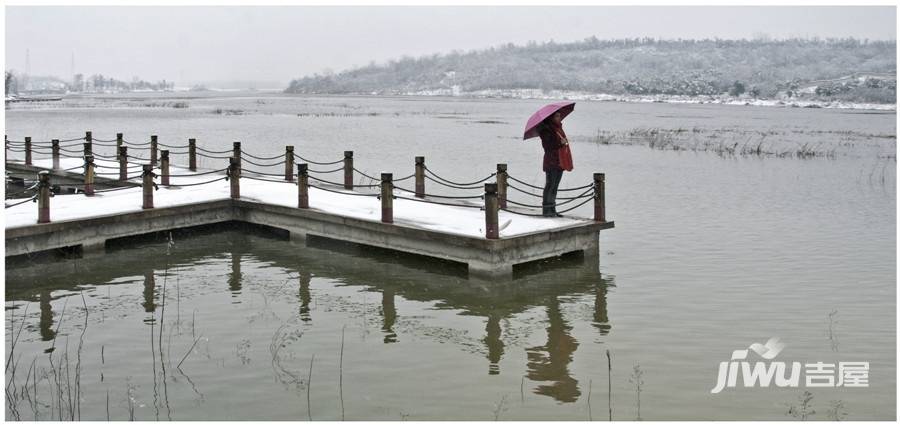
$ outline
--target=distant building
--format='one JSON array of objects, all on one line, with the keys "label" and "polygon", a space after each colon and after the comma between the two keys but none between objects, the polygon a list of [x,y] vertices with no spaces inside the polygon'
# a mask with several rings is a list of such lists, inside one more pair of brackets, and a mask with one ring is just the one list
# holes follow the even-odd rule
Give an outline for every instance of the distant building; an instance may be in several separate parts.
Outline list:
[{"label": "distant building", "polygon": [[75,92],[83,92],[85,88],[84,87],[84,78],[83,74],[74,74],[71,88],[70,86],[70,91]]}]

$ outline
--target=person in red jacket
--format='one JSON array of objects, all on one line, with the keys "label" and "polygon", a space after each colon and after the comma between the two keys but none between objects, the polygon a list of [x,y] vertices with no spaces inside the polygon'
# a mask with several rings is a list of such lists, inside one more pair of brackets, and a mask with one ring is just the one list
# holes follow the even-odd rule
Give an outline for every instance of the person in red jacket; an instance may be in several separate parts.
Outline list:
[{"label": "person in red jacket", "polygon": [[562,126],[562,116],[560,112],[556,112],[544,120],[539,126],[539,135],[541,139],[544,152],[543,165],[543,171],[545,172],[546,180],[545,186],[543,192],[543,217],[563,217],[556,210],[556,201],[557,193],[564,169],[560,162],[560,149],[569,144]]}]

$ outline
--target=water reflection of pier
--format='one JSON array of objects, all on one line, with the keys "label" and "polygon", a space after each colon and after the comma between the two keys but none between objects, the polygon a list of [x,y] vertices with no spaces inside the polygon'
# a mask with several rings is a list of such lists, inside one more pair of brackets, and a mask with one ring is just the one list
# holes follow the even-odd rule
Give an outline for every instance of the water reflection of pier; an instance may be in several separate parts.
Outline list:
[{"label": "water reflection of pier", "polygon": [[[184,268],[204,259],[230,257],[230,267],[225,288],[238,297],[248,275],[241,270],[242,259],[252,256],[253,260],[297,273],[298,317],[304,323],[314,322],[312,278],[330,278],[380,294],[381,333],[385,344],[402,342],[395,327],[403,313],[397,309],[396,296],[408,300],[434,303],[440,308],[460,310],[462,315],[483,317],[486,322],[482,339],[489,375],[501,374],[501,361],[512,354],[504,341],[502,320],[536,308],[545,310],[547,316],[546,335],[543,344],[524,348],[528,380],[538,383],[533,392],[564,402],[574,402],[583,394],[569,368],[579,344],[572,334],[571,318],[567,318],[559,300],[567,296],[591,294],[593,299],[592,325],[601,336],[610,332],[606,298],[611,281],[600,276],[594,261],[582,261],[576,257],[535,265],[522,271],[516,280],[502,284],[466,279],[454,266],[355,245],[327,243],[322,246],[311,241],[307,248],[284,244],[243,232],[223,232],[178,239],[177,255],[169,258],[169,269]],[[159,297],[154,276],[166,267],[165,243],[115,250],[104,256],[77,260],[79,272],[94,282],[120,281],[138,271],[144,276],[143,311],[153,312]],[[71,260],[54,263],[14,265],[7,270],[7,300],[39,301],[41,310],[40,327],[42,340],[54,339],[50,295],[52,290],[74,290]]]}]

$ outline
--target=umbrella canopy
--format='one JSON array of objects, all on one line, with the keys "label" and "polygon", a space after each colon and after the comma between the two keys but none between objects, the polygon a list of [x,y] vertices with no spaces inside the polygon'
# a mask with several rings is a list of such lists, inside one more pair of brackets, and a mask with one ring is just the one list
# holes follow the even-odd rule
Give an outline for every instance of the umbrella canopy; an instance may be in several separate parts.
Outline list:
[{"label": "umbrella canopy", "polygon": [[539,136],[537,127],[542,121],[556,112],[559,111],[563,119],[574,110],[575,102],[559,102],[546,105],[541,108],[530,117],[527,122],[525,128],[523,140]]}]

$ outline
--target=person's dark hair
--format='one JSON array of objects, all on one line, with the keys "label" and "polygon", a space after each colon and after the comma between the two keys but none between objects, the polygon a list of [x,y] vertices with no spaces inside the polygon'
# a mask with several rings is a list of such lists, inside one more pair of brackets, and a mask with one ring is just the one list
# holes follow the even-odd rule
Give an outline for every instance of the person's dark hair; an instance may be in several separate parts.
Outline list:
[{"label": "person's dark hair", "polygon": [[546,130],[552,129],[554,125],[553,121],[552,120],[553,116],[552,114],[546,118],[539,123],[537,127],[538,131],[542,132]]}]

